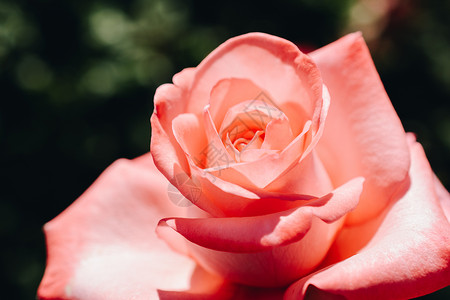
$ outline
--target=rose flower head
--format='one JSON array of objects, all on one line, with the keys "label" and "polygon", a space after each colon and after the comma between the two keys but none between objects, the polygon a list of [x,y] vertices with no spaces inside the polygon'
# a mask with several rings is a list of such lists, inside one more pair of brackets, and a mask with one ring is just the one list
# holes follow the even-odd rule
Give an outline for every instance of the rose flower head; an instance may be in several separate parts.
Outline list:
[{"label": "rose flower head", "polygon": [[151,153],[130,161],[120,160],[111,165],[88,190],[62,214],[45,225],[48,250],[47,268],[38,291],[40,299],[291,299],[330,297],[354,299],[393,299],[417,297],[447,286],[450,282],[450,196],[431,170],[422,148],[413,135],[405,132],[379,78],[364,40],[357,32],[306,55],[290,41],[264,33],[250,33],[227,40],[195,67],[186,69],[174,76],[173,83],[160,86],[155,93],[152,126]]}]

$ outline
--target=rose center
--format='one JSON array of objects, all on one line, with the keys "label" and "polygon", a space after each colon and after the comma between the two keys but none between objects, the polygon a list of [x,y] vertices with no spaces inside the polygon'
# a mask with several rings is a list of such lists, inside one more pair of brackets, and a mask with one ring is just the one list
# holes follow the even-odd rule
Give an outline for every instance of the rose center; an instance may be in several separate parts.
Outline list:
[{"label": "rose center", "polygon": [[285,117],[283,112],[273,105],[264,101],[258,100],[251,100],[233,106],[227,113],[222,123],[219,133],[222,142],[229,153],[233,157],[239,162],[242,157],[242,153],[249,150],[254,150],[261,149],[265,141],[267,125],[273,120]]}]

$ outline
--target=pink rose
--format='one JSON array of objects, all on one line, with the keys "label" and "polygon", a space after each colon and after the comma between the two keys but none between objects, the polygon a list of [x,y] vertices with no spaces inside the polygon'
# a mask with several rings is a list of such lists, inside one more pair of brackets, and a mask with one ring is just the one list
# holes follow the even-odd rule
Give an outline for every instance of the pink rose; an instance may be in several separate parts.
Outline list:
[{"label": "pink rose", "polygon": [[[417,297],[447,286],[450,282],[450,196],[432,172],[422,148],[411,134],[406,134],[384,90],[364,41],[359,33],[349,35],[308,55],[301,53],[295,45],[280,38],[260,33],[252,33],[228,40],[209,55],[198,67],[186,69],[174,76],[173,83],[159,87],[155,96],[155,111],[152,117],[151,153],[131,161],[120,160],[109,167],[89,189],[62,214],[45,225],[48,249],[48,264],[37,295],[42,299],[287,299],[326,296],[343,297],[351,299],[392,299]],[[175,206],[172,202],[175,189],[168,189],[168,180],[194,205]]]}]

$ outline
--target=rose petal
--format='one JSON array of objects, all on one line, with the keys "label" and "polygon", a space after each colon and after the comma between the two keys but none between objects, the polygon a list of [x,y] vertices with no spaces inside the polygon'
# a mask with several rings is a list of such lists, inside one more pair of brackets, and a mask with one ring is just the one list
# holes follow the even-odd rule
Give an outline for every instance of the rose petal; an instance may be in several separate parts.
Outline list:
[{"label": "rose petal", "polygon": [[321,100],[322,85],[319,72],[308,56],[304,55],[294,44],[284,39],[263,33],[249,33],[228,40],[206,57],[196,69],[195,79],[192,83],[192,88],[190,98],[185,100],[189,103],[188,112],[200,112],[208,102],[210,94],[216,84],[223,79],[232,78],[250,79],[254,84],[269,92],[273,98],[272,101],[280,107],[284,103],[294,102],[301,103],[303,110],[312,117]]},{"label": "rose petal", "polygon": [[391,207],[377,232],[368,245],[357,254],[347,259],[300,280],[292,285],[286,292],[285,299],[302,299],[307,293],[313,293],[319,297],[322,293],[352,299],[404,299],[417,297],[434,291],[450,284],[450,225],[444,214],[440,201],[448,201],[448,198],[443,200],[437,197],[441,192],[436,193],[434,176],[420,144],[416,143],[411,146],[411,167],[410,171],[411,185],[407,193]]},{"label": "rose petal", "polygon": [[[241,127],[246,130],[246,132],[253,130],[264,130],[270,120],[275,119],[286,118],[283,112],[276,107],[270,104],[259,100],[248,100],[239,103],[229,108],[221,124],[219,133],[223,134],[228,132],[232,135],[233,128],[237,126]],[[234,136],[239,136],[239,134],[234,134]],[[236,138],[232,138],[233,141]]]},{"label": "rose petal", "polygon": [[282,150],[288,146],[290,142],[295,138],[291,130],[288,118],[283,116],[282,118],[274,119],[270,122],[268,124],[266,128],[265,136],[264,141],[261,147],[263,149],[271,149]]},{"label": "rose petal", "polygon": [[[332,188],[329,178],[320,162],[314,152],[306,158],[288,173],[283,176],[287,177],[279,181],[277,179],[273,184],[279,185],[271,188],[272,184],[265,189],[246,189],[239,185],[223,180],[222,176],[217,177],[195,166],[191,167],[192,175],[191,180],[201,192],[198,197],[193,203],[199,207],[205,210],[215,217],[234,217],[251,216],[274,213],[286,210],[304,205],[306,201],[322,196],[328,193]],[[178,186],[178,189],[188,198],[189,186]],[[217,175],[221,175],[219,171]]]},{"label": "rose petal", "polygon": [[168,234],[176,232],[171,229],[176,229],[189,239],[204,246],[221,249],[226,251],[219,251],[203,247],[191,242],[189,244],[189,252],[205,269],[230,281],[254,286],[267,287],[283,286],[309,273],[317,267],[324,257],[333,241],[336,233],[343,223],[341,216],[350,210],[357,204],[363,181],[361,178],[354,180],[327,196],[310,202],[308,206],[282,213],[261,216],[240,218],[174,219],[163,219],[157,231],[162,238],[166,239]]},{"label": "rose petal", "polygon": [[206,151],[205,149],[208,145],[207,142],[207,138],[205,134],[205,130],[202,123],[196,115],[192,114],[180,114],[173,119],[172,126],[173,134],[176,140],[187,156],[191,159],[200,164],[202,163],[200,155]]},{"label": "rose petal", "polygon": [[230,108],[242,102],[250,100],[257,100],[261,93],[268,93],[264,91],[260,87],[254,84],[250,79],[230,78],[226,78],[219,81],[212,89],[209,101],[210,108],[212,119],[214,120],[215,128],[220,128],[225,116]]},{"label": "rose petal", "polygon": [[208,143],[207,148],[203,150],[206,151],[207,159],[205,168],[209,168],[226,167],[235,162],[235,161],[226,149],[220,137],[214,124],[209,109],[207,105],[203,111],[203,120],[205,125],[206,133],[208,139]]},{"label": "rose petal", "polygon": [[[195,114],[182,114],[174,118],[172,125],[172,130],[176,146],[164,144],[170,139],[161,137],[166,136],[165,132],[161,132],[157,117],[152,117],[152,121],[153,130],[153,134],[158,135],[159,142],[152,144],[152,150],[160,159],[154,157],[156,165],[156,160],[167,165],[172,164],[170,168],[173,176],[169,178],[170,183],[189,201],[213,215],[219,215],[221,214],[211,201],[202,194],[202,188],[198,183],[198,179],[190,173],[194,172],[204,174],[203,168],[212,160],[211,156],[219,154],[220,158],[224,156],[230,161],[231,159],[225,150],[223,145],[219,139],[211,120],[208,108],[207,106],[204,111],[203,118],[204,123],[200,122]],[[187,165],[183,168],[172,161],[167,160],[172,158],[170,149],[179,149],[186,156]],[[164,153],[168,148],[167,159]]]},{"label": "rose petal", "polygon": [[[190,243],[189,248],[190,255],[195,258],[200,265],[210,272],[224,278],[229,281],[246,285],[262,287],[282,287],[303,276],[309,273],[316,268],[325,255],[335,236],[336,230],[338,230],[342,224],[341,220],[328,225],[317,218],[313,218],[311,227],[308,234],[304,236],[302,240],[280,247],[276,247],[263,251],[247,253],[225,252],[213,250]],[[166,240],[168,230],[175,233],[169,226],[162,226],[158,228],[158,234]]]},{"label": "rose petal", "polygon": [[[224,293],[223,280],[200,269],[192,259],[174,252],[161,240],[156,237],[154,230],[157,220],[166,215],[184,215],[183,210],[173,205],[167,197],[168,182],[155,168],[149,154],[132,161],[120,160],[111,165],[87,191],[63,213],[44,226],[48,249],[47,267],[38,291],[38,298],[45,299],[151,299],[158,298],[159,289],[182,291],[199,294]],[[177,243],[178,251],[184,251],[185,243]],[[201,284],[194,279],[201,275]]]},{"label": "rose petal", "polygon": [[182,170],[188,172],[187,163],[182,150],[178,147],[172,132],[172,120],[178,115],[184,113],[186,104],[183,101],[187,96],[188,91],[195,74],[195,68],[187,68],[172,77],[174,84],[166,84],[162,85],[156,90],[153,101],[155,106],[154,112],[151,118],[152,135],[151,138],[151,149],[153,157],[158,168],[167,178],[172,178]]},{"label": "rose petal", "polygon": [[358,177],[325,196],[310,202],[306,205],[290,210],[272,214],[252,217],[228,218],[198,218],[194,219],[184,218],[170,218],[162,219],[158,226],[168,226],[182,235],[190,241],[201,246],[219,251],[236,252],[247,252],[262,251],[274,247],[282,246],[299,240],[309,231],[314,216],[329,224],[337,220],[356,207],[362,187],[363,179]]},{"label": "rose petal", "polygon": [[265,189],[271,191],[288,191],[293,194],[296,194],[323,195],[334,188],[325,168],[315,152],[313,152],[300,162],[284,172],[270,184]]},{"label": "rose petal", "polygon": [[162,173],[168,178],[174,178],[176,174],[181,171],[188,173],[189,169],[185,154],[177,142],[172,131],[172,121],[175,116],[166,116],[166,112],[171,110],[172,107],[175,106],[173,102],[182,95],[182,91],[178,88],[172,85],[167,84],[159,87],[156,92],[154,101],[155,105],[155,111],[151,118],[151,126],[152,130],[151,141],[151,151],[155,164]]},{"label": "rose petal", "polygon": [[400,121],[387,96],[373,63],[366,45],[360,33],[354,33],[346,36],[310,54],[322,73],[324,84],[328,87],[332,101],[323,135],[318,145],[320,157],[326,167],[335,186],[339,185],[356,176],[363,176],[367,178],[361,202],[357,209],[351,213],[348,222],[361,222],[378,215],[391,201],[391,197],[399,183],[406,178],[409,167],[409,160],[408,149],[405,139],[405,134]]},{"label": "rose petal", "polygon": [[[250,191],[239,186],[222,180],[222,179],[203,173],[197,173],[193,176],[199,181],[199,185],[202,191],[201,197],[205,197],[204,201],[213,203],[214,209],[209,208],[208,211],[211,215],[216,217],[231,216],[250,216],[273,213],[285,210],[300,206],[306,201],[316,197],[305,194],[287,194],[266,192],[262,191],[254,192]],[[199,201],[195,204],[200,206]],[[216,195],[222,195],[219,197]]]}]

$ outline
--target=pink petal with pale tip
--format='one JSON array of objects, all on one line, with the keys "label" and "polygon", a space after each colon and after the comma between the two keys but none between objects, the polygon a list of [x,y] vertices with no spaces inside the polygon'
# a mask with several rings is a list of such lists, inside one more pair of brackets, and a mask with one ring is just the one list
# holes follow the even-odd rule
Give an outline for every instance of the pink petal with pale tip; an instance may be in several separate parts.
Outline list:
[{"label": "pink petal with pale tip", "polygon": [[[153,233],[157,222],[162,217],[168,215],[184,216],[184,209],[174,206],[167,197],[167,181],[154,167],[150,154],[131,161],[120,160],[111,165],[83,195],[60,215],[44,226],[48,250],[47,268],[38,290],[38,298],[46,299],[158,299],[162,289],[166,290],[209,295],[226,293],[224,280],[204,271],[189,257],[174,252]],[[177,247],[180,251],[186,251],[184,242],[178,240]],[[201,283],[194,279],[201,275]]]}]

